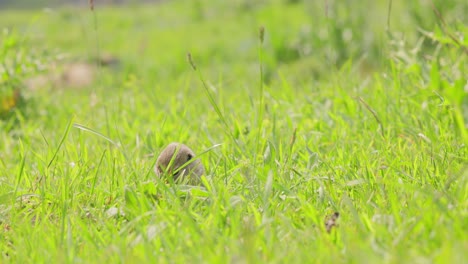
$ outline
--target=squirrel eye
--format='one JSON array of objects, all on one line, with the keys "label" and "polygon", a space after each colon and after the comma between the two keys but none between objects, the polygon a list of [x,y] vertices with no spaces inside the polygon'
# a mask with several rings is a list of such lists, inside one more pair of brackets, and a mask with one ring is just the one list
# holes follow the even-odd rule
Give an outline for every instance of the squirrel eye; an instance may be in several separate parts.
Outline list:
[{"label": "squirrel eye", "polygon": [[190,154],[188,154],[187,159],[187,161],[189,161],[194,157]]}]

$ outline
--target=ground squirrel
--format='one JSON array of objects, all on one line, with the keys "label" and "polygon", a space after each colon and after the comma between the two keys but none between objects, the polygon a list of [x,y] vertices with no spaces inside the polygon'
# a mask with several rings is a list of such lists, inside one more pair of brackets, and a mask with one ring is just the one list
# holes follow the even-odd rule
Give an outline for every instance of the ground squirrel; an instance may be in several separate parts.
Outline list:
[{"label": "ground squirrel", "polygon": [[157,160],[155,170],[156,174],[160,177],[166,173],[166,175],[172,175],[174,181],[186,181],[193,184],[198,184],[200,181],[200,177],[206,172],[200,160],[195,158],[195,154],[190,148],[183,144],[174,142],[169,144],[160,154]]}]

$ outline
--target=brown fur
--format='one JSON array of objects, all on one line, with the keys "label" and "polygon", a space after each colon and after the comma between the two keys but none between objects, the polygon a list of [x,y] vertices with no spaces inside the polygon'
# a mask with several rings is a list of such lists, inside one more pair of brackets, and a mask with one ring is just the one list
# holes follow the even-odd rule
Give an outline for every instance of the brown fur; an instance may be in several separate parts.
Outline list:
[{"label": "brown fur", "polygon": [[157,160],[155,170],[156,174],[160,177],[167,175],[171,175],[174,181],[186,181],[192,184],[200,184],[200,177],[206,172],[200,160],[195,158],[196,156],[194,152],[190,148],[183,144],[174,142],[169,144],[160,154]]}]

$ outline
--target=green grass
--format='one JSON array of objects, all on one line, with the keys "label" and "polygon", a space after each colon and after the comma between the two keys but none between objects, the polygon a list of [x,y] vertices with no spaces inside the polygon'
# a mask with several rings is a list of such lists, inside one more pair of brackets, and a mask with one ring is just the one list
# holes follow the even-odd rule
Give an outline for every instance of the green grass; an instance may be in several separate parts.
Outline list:
[{"label": "green grass", "polygon": [[[264,1],[255,5],[247,1],[172,1],[157,5],[132,5],[116,7],[97,7],[95,11],[69,7],[50,10],[0,10],[0,28],[6,28],[0,40],[2,69],[2,92],[17,82],[45,72],[55,63],[59,69],[67,61],[91,61],[102,54],[111,53],[122,61],[117,69],[96,66],[94,82],[84,87],[72,88],[61,83],[31,90],[21,87],[24,102],[0,121],[0,262],[35,263],[97,263],[101,262],[192,263],[311,263],[462,263],[467,256],[468,176],[468,100],[467,89],[468,5],[462,1],[434,1],[445,22],[435,14],[430,4],[393,1],[388,20],[389,2],[366,1],[358,5],[328,1],[329,6],[298,1]],[[154,176],[153,167],[160,150],[171,141],[183,142],[200,154],[207,171],[204,187],[166,185]],[[323,220],[334,212],[340,212],[339,225],[328,234]],[[258,35],[260,26],[265,26],[265,41],[261,42]],[[192,55],[195,71],[187,59],[188,52]]]}]

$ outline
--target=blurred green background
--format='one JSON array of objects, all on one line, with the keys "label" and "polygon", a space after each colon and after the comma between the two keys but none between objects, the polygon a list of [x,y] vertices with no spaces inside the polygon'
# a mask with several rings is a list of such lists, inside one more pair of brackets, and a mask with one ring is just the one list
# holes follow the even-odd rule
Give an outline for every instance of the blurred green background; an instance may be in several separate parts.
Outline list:
[{"label": "blurred green background", "polygon": [[[1,1],[0,17],[0,231],[0,261],[33,262],[141,262],[284,263],[320,262],[373,263],[440,262],[462,263],[466,256],[467,217],[468,71],[468,0],[373,1],[219,0],[132,1],[116,4],[98,3],[92,11],[87,0],[75,4],[63,1]],[[171,141],[185,142],[198,154],[216,145],[201,158],[207,170],[207,188],[166,186],[154,176],[153,167],[159,151]],[[341,223],[329,235],[324,229],[324,218],[338,210]],[[259,38],[259,28],[265,27],[264,41]],[[197,72],[186,58],[190,52]]]}]

